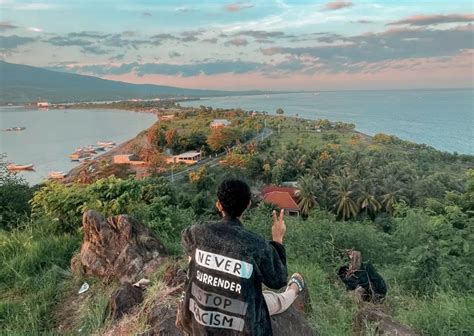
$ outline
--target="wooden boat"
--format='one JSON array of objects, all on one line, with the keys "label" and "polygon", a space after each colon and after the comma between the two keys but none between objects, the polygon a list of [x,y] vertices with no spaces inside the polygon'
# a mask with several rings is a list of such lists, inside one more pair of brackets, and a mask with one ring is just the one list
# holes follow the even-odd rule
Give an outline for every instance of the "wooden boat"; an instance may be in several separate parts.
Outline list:
[{"label": "wooden boat", "polygon": [[10,164],[6,166],[9,171],[30,171],[34,170],[34,165],[32,164],[24,165]]},{"label": "wooden boat", "polygon": [[7,128],[3,131],[22,131],[26,129],[26,127],[10,127],[8,128]]},{"label": "wooden boat", "polygon": [[97,145],[107,147],[112,147],[116,145],[115,142],[107,141],[99,141],[98,140]]},{"label": "wooden boat", "polygon": [[105,146],[101,146],[97,145],[98,146],[93,146],[93,148],[97,151],[105,151],[106,149],[106,147]]},{"label": "wooden boat", "polygon": [[58,171],[53,171],[48,174],[49,178],[54,179],[62,179],[66,177],[67,175],[66,173]]},{"label": "wooden boat", "polygon": [[92,153],[84,151],[76,151],[76,152],[70,155],[69,156],[72,162],[73,161],[79,161],[82,159],[86,158],[90,158],[92,155]]}]

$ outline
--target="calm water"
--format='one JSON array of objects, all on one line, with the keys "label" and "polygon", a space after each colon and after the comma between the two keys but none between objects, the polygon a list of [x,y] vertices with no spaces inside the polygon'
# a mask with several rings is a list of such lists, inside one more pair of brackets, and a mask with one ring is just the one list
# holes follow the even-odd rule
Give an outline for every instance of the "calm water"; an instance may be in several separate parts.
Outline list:
[{"label": "calm water", "polygon": [[148,127],[157,120],[156,116],[151,114],[109,110],[52,110],[44,111],[20,108],[12,108],[0,108],[0,129],[16,126],[24,126],[27,130],[16,132],[8,132],[0,131],[0,153],[7,153],[7,160],[19,164],[34,164],[35,172],[24,172],[20,173],[31,183],[41,182],[51,171],[62,171],[66,172],[78,164],[70,161],[68,155],[75,151],[76,147],[94,145],[99,141],[112,141],[119,143],[129,139]]},{"label": "calm water", "polygon": [[357,91],[284,94],[264,96],[251,96],[212,98],[180,104],[186,106],[197,106],[202,105],[225,108],[239,107],[246,110],[266,111],[273,114],[278,107],[283,108],[286,115],[294,116],[297,114],[301,117],[313,119],[325,118],[335,121],[341,121],[355,123],[359,131],[372,135],[380,132],[395,135],[403,139],[419,143],[425,143],[441,150],[469,154],[474,154],[474,98],[472,90],[415,90],[411,91]]}]

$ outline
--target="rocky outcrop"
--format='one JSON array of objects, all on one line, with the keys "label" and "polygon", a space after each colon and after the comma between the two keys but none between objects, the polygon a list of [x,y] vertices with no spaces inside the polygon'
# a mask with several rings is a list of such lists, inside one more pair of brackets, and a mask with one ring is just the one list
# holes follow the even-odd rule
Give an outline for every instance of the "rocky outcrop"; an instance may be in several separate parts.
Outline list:
[{"label": "rocky outcrop", "polygon": [[378,335],[393,336],[416,336],[417,334],[414,330],[396,321],[389,315],[385,313],[377,306],[370,304],[362,305],[356,316],[355,321],[355,328],[356,334],[361,334],[360,330],[364,330],[364,326],[371,324],[375,326],[375,330]]},{"label": "rocky outcrop", "polygon": [[134,307],[142,302],[144,297],[143,294],[143,289],[136,286],[131,285],[130,283],[124,283],[117,289],[113,292],[109,300],[110,317],[114,320],[121,318],[125,314],[130,313],[133,308]]},{"label": "rocky outcrop", "polygon": [[106,280],[117,279],[122,283],[136,281],[150,273],[161,264],[166,253],[164,246],[148,227],[126,215],[119,215],[105,219],[102,215],[95,211],[91,210],[84,213],[83,218],[83,228],[84,238],[79,256],[71,261],[71,269],[82,268],[83,273],[97,276]]}]

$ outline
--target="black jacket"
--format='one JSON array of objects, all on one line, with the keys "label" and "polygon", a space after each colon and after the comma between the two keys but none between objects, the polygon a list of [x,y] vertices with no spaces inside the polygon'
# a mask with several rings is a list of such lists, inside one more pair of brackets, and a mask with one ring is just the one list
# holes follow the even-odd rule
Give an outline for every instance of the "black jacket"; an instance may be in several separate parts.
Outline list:
[{"label": "black jacket", "polygon": [[347,273],[349,267],[345,266],[340,268],[339,273],[340,278],[345,285],[347,290],[355,290],[359,286],[364,287],[366,294],[364,299],[368,301],[381,299],[385,297],[387,292],[387,287],[385,282],[381,275],[376,271],[373,265],[369,262],[362,262],[360,269],[350,274]]},{"label": "black jacket", "polygon": [[193,335],[272,335],[270,316],[262,292],[262,283],[273,289],[279,289],[286,285],[287,278],[286,257],[284,246],[276,242],[268,242],[258,235],[244,228],[240,221],[236,218],[226,217],[219,222],[202,225],[194,225],[184,230],[182,237],[182,244],[186,252],[191,258],[182,309],[182,327],[189,333]]}]

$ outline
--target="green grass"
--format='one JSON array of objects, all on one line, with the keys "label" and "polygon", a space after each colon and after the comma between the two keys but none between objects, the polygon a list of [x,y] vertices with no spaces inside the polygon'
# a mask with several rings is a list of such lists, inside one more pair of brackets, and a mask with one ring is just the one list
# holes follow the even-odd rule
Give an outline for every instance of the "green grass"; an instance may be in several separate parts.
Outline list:
[{"label": "green grass", "polygon": [[73,252],[78,248],[79,244],[77,237],[64,234],[53,234],[47,222],[39,221],[24,229],[10,232],[0,231],[0,329],[6,333],[15,334],[27,333],[33,335],[50,331],[52,318],[52,311],[60,295],[58,288],[60,283],[68,277],[67,269]]}]

